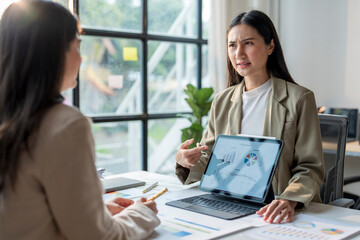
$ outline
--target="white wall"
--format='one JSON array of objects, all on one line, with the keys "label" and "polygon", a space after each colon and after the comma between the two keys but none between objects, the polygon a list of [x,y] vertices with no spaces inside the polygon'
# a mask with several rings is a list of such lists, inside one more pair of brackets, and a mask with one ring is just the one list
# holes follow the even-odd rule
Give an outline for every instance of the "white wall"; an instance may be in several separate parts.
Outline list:
[{"label": "white wall", "polygon": [[360,69],[360,14],[360,0],[280,0],[279,9],[279,25],[278,29],[285,57],[290,71],[295,81],[304,86],[314,91],[318,106],[322,105],[334,107],[349,107],[360,108],[360,77],[358,69]]}]

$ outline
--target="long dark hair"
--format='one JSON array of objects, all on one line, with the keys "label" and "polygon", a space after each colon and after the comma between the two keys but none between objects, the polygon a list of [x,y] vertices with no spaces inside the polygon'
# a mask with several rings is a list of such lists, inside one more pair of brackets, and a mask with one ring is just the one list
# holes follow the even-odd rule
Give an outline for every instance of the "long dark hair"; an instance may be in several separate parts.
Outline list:
[{"label": "long dark hair", "polygon": [[[268,58],[267,65],[267,69],[272,76],[277,77],[289,82],[295,83],[290,74],[286,65],[283,53],[279,39],[275,28],[271,20],[267,15],[260,11],[256,10],[250,10],[252,11],[242,13],[236,16],[232,21],[227,30],[227,36],[226,43],[228,40],[228,35],[230,30],[235,26],[241,24],[245,24],[254,28],[264,38],[265,44],[269,45],[272,39],[274,42],[274,50]],[[239,83],[243,80],[243,76],[239,75],[232,65],[228,55],[227,59],[228,77],[228,87],[235,85]]]},{"label": "long dark hair", "polygon": [[4,13],[0,22],[0,193],[3,189],[5,181],[9,181],[14,188],[18,169],[20,153],[24,151],[30,152],[28,137],[36,131],[45,112],[56,103],[61,102],[60,91],[65,65],[65,55],[70,46],[70,42],[75,39],[78,29],[78,20],[67,9],[57,3],[42,1],[27,1],[23,0],[10,5]]}]

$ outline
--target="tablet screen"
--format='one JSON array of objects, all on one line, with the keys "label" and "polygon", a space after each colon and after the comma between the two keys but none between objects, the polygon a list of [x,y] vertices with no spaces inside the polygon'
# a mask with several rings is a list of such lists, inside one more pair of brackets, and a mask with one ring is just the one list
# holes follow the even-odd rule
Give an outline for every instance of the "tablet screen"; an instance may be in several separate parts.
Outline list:
[{"label": "tablet screen", "polygon": [[212,153],[199,187],[201,190],[214,192],[223,195],[259,202],[263,202],[266,196],[267,191],[271,183],[282,147],[282,140],[237,136],[219,135],[214,145]]}]

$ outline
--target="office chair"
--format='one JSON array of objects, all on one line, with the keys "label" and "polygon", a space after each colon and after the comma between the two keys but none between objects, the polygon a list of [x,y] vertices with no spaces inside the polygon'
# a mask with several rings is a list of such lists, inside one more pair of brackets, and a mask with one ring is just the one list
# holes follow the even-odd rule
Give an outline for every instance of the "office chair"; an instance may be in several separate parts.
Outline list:
[{"label": "office chair", "polygon": [[[356,202],[355,203],[351,208],[355,209],[360,210],[360,196],[352,193],[344,192],[344,197],[348,199],[352,199]],[[344,185],[351,184],[351,183],[360,182],[360,176],[353,176],[349,177],[346,177],[344,180]]]},{"label": "office chair", "polygon": [[346,116],[327,114],[319,114],[319,120],[324,151],[325,168],[326,172],[325,180],[320,191],[323,203],[328,204],[345,207],[349,207],[355,204],[352,199],[343,199],[344,171],[344,165],[346,142],[348,127],[348,119]]}]

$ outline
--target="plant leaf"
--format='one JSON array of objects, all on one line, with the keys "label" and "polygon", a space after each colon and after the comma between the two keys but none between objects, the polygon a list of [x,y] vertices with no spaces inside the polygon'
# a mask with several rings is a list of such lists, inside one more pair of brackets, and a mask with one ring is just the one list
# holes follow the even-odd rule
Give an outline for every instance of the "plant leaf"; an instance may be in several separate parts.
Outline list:
[{"label": "plant leaf", "polygon": [[190,139],[194,138],[194,142],[189,147],[189,149],[194,148],[196,145],[196,143],[201,141],[203,129],[200,124],[199,124],[195,123],[197,124],[192,124],[190,127],[182,129],[182,133],[181,140],[183,142],[189,139]]},{"label": "plant leaf", "polygon": [[201,110],[201,115],[204,116],[208,113],[211,107],[212,102],[207,102],[203,104],[202,103]]},{"label": "plant leaf", "polygon": [[195,97],[199,105],[200,104],[201,104],[205,102],[210,98],[213,93],[213,89],[211,88],[203,88],[199,90],[198,91]]},{"label": "plant leaf", "polygon": [[196,105],[196,103],[190,99],[186,98],[188,99],[185,99],[188,104],[192,110],[193,111],[193,115],[197,118],[200,116],[201,118],[200,114],[200,110],[198,105]]},{"label": "plant leaf", "polygon": [[196,131],[201,131],[202,133],[203,129],[204,128],[200,125],[202,124],[197,123],[193,123],[190,127],[191,130]]},{"label": "plant leaf", "polygon": [[188,95],[190,99],[194,99],[195,97],[189,90],[185,89],[184,88],[184,92]]},{"label": "plant leaf", "polygon": [[198,89],[194,88],[196,87],[191,84],[187,84],[187,90],[194,96],[196,96],[197,90]]},{"label": "plant leaf", "polygon": [[182,131],[182,132],[181,141],[182,142],[183,142],[187,140],[192,138],[193,134],[193,133],[190,128],[184,128],[180,130]]},{"label": "plant leaf", "polygon": [[197,90],[192,84],[188,84],[186,89],[183,91],[189,96],[185,100],[192,110],[192,115],[184,114],[178,114],[176,115],[187,119],[191,122],[191,126],[186,128],[182,129],[181,141],[183,142],[189,139],[194,138],[194,143],[189,146],[189,149],[196,147],[196,143],[201,141],[202,135],[204,129],[202,126],[201,120],[203,116],[207,115],[211,107],[213,90],[212,88],[205,88]]}]

